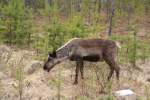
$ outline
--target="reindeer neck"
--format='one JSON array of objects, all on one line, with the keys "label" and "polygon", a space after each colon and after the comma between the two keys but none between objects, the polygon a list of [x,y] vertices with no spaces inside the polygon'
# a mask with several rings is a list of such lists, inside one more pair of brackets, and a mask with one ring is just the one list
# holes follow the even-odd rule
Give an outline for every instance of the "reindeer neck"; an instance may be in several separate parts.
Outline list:
[{"label": "reindeer neck", "polygon": [[62,46],[56,50],[57,55],[57,59],[58,58],[68,57],[71,50],[73,46],[80,38],[74,38],[70,40]]},{"label": "reindeer neck", "polygon": [[56,55],[57,53],[57,58],[62,58],[70,56],[69,55],[70,50],[71,46],[69,44],[64,46],[63,46],[58,49],[57,48]]},{"label": "reindeer neck", "polygon": [[58,64],[66,60],[67,59],[68,59],[67,55],[66,57],[58,58],[54,59],[54,65]]}]

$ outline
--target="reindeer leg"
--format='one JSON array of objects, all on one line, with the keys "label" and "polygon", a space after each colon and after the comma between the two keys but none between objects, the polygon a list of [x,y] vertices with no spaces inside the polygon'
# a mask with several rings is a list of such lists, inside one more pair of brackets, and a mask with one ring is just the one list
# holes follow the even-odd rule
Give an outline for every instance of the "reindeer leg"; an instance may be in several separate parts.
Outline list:
[{"label": "reindeer leg", "polygon": [[115,59],[111,59],[110,63],[111,62],[112,69],[113,67],[116,73],[116,77],[118,81],[119,80],[120,68],[117,64],[116,60]]},{"label": "reindeer leg", "polygon": [[110,72],[108,78],[108,80],[110,80],[114,72],[115,69],[117,79],[119,80],[119,73],[120,69],[117,64],[115,60],[112,56],[107,56],[105,59],[106,63],[110,66]]},{"label": "reindeer leg", "polygon": [[118,87],[119,89],[120,87],[119,76],[120,72],[120,68],[116,63],[115,61],[115,70],[117,79]]},{"label": "reindeer leg", "polygon": [[115,69],[117,80],[119,81],[120,68],[120,66],[119,68],[117,64],[115,64]]},{"label": "reindeer leg", "polygon": [[109,75],[107,79],[108,79],[109,82],[114,72],[114,68],[110,68],[110,70]]},{"label": "reindeer leg", "polygon": [[115,68],[114,69],[115,65],[114,67],[114,61],[111,59],[114,59],[110,56],[105,56],[105,58],[104,58],[106,63],[108,64],[110,68],[110,72],[108,78],[107,78],[109,82],[114,72]]},{"label": "reindeer leg", "polygon": [[80,66],[80,68],[81,78],[84,79],[83,71],[84,67],[84,65],[83,61],[81,61]]},{"label": "reindeer leg", "polygon": [[74,84],[78,84],[78,77],[79,69],[80,65],[79,67],[79,62],[77,60],[76,65],[76,69],[75,74],[76,72],[75,77],[75,79]]}]

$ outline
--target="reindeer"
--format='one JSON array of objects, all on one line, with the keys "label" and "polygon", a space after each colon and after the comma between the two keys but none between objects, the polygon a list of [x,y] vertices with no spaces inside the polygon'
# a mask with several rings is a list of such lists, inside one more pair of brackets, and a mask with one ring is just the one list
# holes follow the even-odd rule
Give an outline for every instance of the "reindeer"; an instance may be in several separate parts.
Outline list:
[{"label": "reindeer", "polygon": [[89,39],[73,38],[64,45],[56,50],[56,52],[54,49],[53,53],[50,53],[48,57],[48,59],[45,63],[43,69],[48,71],[48,72],[56,65],[64,61],[65,60],[69,59],[71,61],[76,61],[75,79],[74,84],[77,84],[78,82],[78,76],[79,70],[81,74],[81,78],[84,79],[83,73],[84,65],[84,61],[95,62],[101,61],[105,61],[109,66],[110,70],[109,75],[107,79],[110,80],[115,70],[116,74],[116,76],[119,81],[119,73],[120,69],[116,61],[117,49],[121,47],[120,46],[118,42],[106,39]]}]

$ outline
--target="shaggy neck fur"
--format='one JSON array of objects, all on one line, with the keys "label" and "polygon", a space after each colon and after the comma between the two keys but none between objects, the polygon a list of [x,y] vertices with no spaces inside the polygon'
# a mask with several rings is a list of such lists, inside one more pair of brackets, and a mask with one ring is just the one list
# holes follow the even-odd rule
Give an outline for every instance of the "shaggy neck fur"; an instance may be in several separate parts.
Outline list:
[{"label": "shaggy neck fur", "polygon": [[63,61],[67,59],[68,59],[70,53],[73,46],[74,46],[74,42],[72,41],[75,41],[81,38],[74,38],[72,39],[62,46],[56,50],[56,52],[57,58],[55,59],[54,64],[55,65],[62,62]]},{"label": "shaggy neck fur", "polygon": [[56,50],[57,58],[62,58],[70,55],[68,54],[70,53],[73,46],[74,46],[74,42],[72,42],[77,40],[81,38],[74,38],[72,39],[62,46]]}]

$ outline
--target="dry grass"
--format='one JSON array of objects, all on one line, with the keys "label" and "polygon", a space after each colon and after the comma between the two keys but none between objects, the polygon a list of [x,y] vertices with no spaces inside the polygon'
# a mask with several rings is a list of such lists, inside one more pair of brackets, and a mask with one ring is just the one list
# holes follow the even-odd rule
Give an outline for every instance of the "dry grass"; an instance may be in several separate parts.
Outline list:
[{"label": "dry grass", "polygon": [[[32,52],[24,52],[21,50],[16,51],[11,51],[10,49],[11,53],[11,56],[7,62],[9,66],[7,70],[5,70],[11,73],[8,76],[4,70],[5,68],[2,70],[0,72],[2,72],[6,78],[2,78],[0,74],[1,79],[0,84],[0,91],[1,98],[5,100],[18,99],[18,93],[16,89],[17,86],[18,88],[18,80],[13,76],[11,75],[16,75],[16,66],[18,66],[23,68],[22,72],[23,70],[24,77],[22,81],[23,86],[22,91],[22,100],[26,100],[28,99],[33,100],[37,99],[46,100],[57,100],[59,95],[61,100],[116,100],[116,95],[115,97],[114,93],[116,90],[125,89],[131,89],[136,93],[136,97],[141,99],[144,100],[148,100],[150,95],[150,85],[147,79],[149,79],[150,74],[149,72],[150,60],[147,59],[144,64],[139,62],[138,65],[141,70],[137,70],[132,68],[132,66],[128,64],[124,65],[120,65],[121,67],[121,74],[119,83],[117,82],[115,74],[113,77],[111,82],[107,84],[106,85],[109,68],[107,64],[103,62],[97,63],[90,63],[86,62],[84,72],[85,79],[83,79],[79,78],[79,84],[77,85],[73,85],[75,74],[75,63],[73,62],[67,61],[56,66],[52,71],[48,73],[43,71],[42,66],[40,66],[39,70],[37,67],[36,71],[30,74],[27,74],[24,69],[30,68],[34,60],[32,60],[33,55]],[[12,62],[14,63],[17,62],[15,66],[10,66],[12,65],[8,62]],[[23,60],[20,60],[25,53],[26,55]],[[19,61],[21,61],[20,65]]]}]

